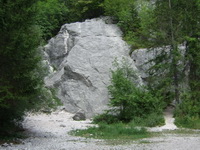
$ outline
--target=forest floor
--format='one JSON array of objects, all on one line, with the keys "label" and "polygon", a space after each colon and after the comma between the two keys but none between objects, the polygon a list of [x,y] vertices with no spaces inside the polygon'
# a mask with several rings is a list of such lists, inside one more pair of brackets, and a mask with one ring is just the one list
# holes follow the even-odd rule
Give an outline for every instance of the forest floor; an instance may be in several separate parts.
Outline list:
[{"label": "forest floor", "polygon": [[182,130],[178,129],[173,123],[174,119],[172,115],[172,108],[168,108],[165,112],[166,125],[161,127],[149,128],[149,131],[155,132],[155,137],[132,141],[124,139],[122,140],[103,140],[86,138],[73,136],[68,134],[69,131],[76,129],[83,129],[88,127],[92,125],[90,120],[82,121],[74,121],[72,118],[73,114],[71,114],[65,111],[60,111],[54,112],[49,115],[41,113],[42,114],[28,114],[25,119],[23,125],[26,130],[24,131],[27,136],[20,144],[5,144],[0,146],[0,150],[200,150],[200,131],[186,130]]}]

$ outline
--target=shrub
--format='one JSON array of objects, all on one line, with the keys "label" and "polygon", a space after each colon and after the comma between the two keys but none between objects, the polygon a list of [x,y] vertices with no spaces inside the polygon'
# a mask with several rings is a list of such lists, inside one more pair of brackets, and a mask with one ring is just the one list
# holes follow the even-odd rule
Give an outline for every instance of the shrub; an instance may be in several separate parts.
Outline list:
[{"label": "shrub", "polygon": [[111,98],[110,99],[109,104],[111,108],[110,111],[114,111],[120,121],[128,122],[135,118],[136,117],[145,118],[150,114],[154,113],[155,114],[162,114],[163,103],[162,102],[161,98],[159,98],[155,96],[149,91],[143,87],[139,87],[138,82],[137,76],[136,74],[126,60],[124,60],[121,66],[117,63],[115,62],[116,69],[112,71],[111,85],[108,87]]},{"label": "shrub", "polygon": [[93,122],[94,123],[98,123],[96,124],[102,123],[111,124],[119,122],[119,120],[118,116],[111,114],[110,115],[107,111],[106,113],[101,114],[94,117]]},{"label": "shrub", "polygon": [[134,118],[131,122],[136,125],[139,126],[143,126],[152,127],[160,125],[159,126],[166,124],[165,123],[165,122],[164,118],[162,114],[152,113],[148,115],[147,115],[144,117],[143,118],[139,117],[134,117]]},{"label": "shrub", "polygon": [[175,123],[177,126],[189,128],[193,128],[200,129],[200,103],[197,99],[193,98],[192,93],[185,93],[182,97],[182,103],[177,106],[175,113]]}]

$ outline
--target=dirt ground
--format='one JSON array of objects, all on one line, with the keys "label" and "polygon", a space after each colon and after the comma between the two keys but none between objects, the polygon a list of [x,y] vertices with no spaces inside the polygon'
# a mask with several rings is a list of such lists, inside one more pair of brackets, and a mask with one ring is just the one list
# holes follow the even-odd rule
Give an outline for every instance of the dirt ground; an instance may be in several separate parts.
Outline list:
[{"label": "dirt ground", "polygon": [[60,111],[54,112],[50,115],[44,114],[36,114],[38,115],[31,114],[27,115],[24,121],[23,125],[26,130],[25,133],[29,136],[22,143],[17,145],[7,144],[1,145],[0,148],[2,150],[200,150],[200,136],[198,131],[196,134],[176,134],[164,131],[169,130],[174,130],[178,128],[173,124],[174,119],[172,117],[171,109],[165,111],[166,126],[160,127],[151,128],[148,130],[155,132],[162,131],[160,135],[155,137],[134,141],[128,141],[120,142],[114,140],[110,141],[77,137],[69,135],[68,132],[75,129],[83,129],[87,127],[92,125],[90,120],[82,121],[74,121],[72,118],[73,114],[64,111]]}]

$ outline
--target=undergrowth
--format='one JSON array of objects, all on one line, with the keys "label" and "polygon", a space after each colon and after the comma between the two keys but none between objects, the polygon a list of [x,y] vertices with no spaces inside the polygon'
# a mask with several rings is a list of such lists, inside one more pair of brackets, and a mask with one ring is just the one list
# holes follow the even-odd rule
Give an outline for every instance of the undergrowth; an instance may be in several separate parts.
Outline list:
[{"label": "undergrowth", "polygon": [[185,128],[196,129],[200,129],[200,119],[199,118],[191,117],[187,116],[189,117],[185,116],[187,117],[184,117],[180,118],[182,117],[177,117],[175,120],[175,124],[179,127]]},{"label": "undergrowth", "polygon": [[139,128],[135,126],[135,125],[131,123],[127,124],[119,123],[111,124],[107,124],[103,123],[105,124],[99,124],[98,127],[89,127],[88,129],[80,130],[79,129],[77,130],[71,131],[70,134],[78,136],[82,136],[88,138],[105,139],[132,139],[134,140],[143,138],[147,138],[151,136],[151,134],[144,128]]}]

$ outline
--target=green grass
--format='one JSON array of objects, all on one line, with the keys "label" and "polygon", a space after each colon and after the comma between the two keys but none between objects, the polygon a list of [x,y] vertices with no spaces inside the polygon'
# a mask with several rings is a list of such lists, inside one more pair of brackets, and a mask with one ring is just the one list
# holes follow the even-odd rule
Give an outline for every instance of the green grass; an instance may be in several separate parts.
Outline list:
[{"label": "green grass", "polygon": [[181,128],[197,129],[200,129],[200,119],[193,118],[187,117],[188,118],[184,117],[186,118],[180,118],[176,117],[175,122],[176,125]]},{"label": "green grass", "polygon": [[118,139],[135,140],[139,139],[146,138],[150,137],[152,135],[148,132],[147,132],[145,128],[137,128],[132,124],[128,124],[118,123],[116,124],[99,124],[99,126],[97,127],[89,127],[88,129],[80,130],[75,130],[70,132],[72,135],[85,137],[88,138],[105,139]]}]

